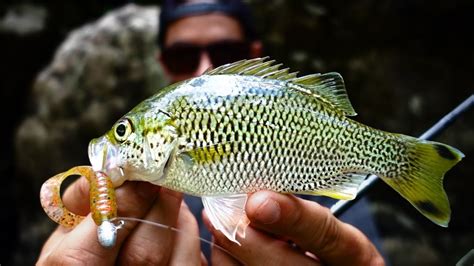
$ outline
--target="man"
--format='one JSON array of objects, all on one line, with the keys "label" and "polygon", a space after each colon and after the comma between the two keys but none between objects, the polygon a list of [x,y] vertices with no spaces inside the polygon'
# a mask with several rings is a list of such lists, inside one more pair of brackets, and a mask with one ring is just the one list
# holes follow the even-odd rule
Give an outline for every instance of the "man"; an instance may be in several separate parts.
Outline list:
[{"label": "man", "polygon": [[224,1],[224,3],[213,3],[213,1],[166,1],[162,9],[160,20],[160,29],[157,42],[162,49],[159,60],[168,77],[174,82],[183,80],[200,75],[209,68],[247,58],[258,57],[262,55],[262,43],[256,39],[256,35],[249,11],[240,1]]},{"label": "man", "polygon": [[[213,246],[210,259],[215,265],[240,263],[262,265],[272,264],[317,265],[323,264],[346,265],[362,265],[383,264],[383,260],[376,248],[364,234],[356,228],[337,219],[327,209],[314,202],[272,192],[262,191],[250,196],[245,210],[252,224],[246,229],[246,239],[239,239],[241,246],[231,242],[221,233],[213,229],[203,214],[204,222],[213,235],[214,242],[225,249],[227,253]],[[129,182],[116,189],[120,215],[143,218],[182,229],[182,233],[175,234],[169,231],[143,224],[126,224],[119,234],[116,246],[111,249],[104,249],[97,243],[96,226],[89,217],[72,231],[60,227],[53,234],[43,248],[39,263],[76,263],[85,261],[92,264],[112,264],[116,262],[136,264],[167,264],[184,265],[202,263],[206,261],[201,252],[198,224],[179,193],[140,182]],[[230,0],[226,1],[166,1],[163,6],[160,21],[159,43],[162,49],[159,59],[165,71],[173,82],[199,75],[208,68],[245,58],[260,56],[262,52],[261,43],[257,40],[247,8],[239,1]],[[88,214],[88,203],[73,200],[79,198],[88,198],[88,185],[83,178],[68,188],[63,199],[70,210],[80,214]],[[190,198],[186,200],[192,210],[200,217],[200,201]],[[370,217],[364,208],[361,216],[370,223]]]}]

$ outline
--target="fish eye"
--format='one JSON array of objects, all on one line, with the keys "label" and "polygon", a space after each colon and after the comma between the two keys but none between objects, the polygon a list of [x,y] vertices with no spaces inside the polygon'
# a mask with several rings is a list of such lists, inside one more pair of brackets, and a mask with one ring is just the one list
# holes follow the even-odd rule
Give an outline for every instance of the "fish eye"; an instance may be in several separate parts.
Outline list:
[{"label": "fish eye", "polygon": [[114,135],[117,141],[121,142],[125,141],[132,132],[132,127],[131,122],[127,119],[123,119],[116,123],[114,130]]}]

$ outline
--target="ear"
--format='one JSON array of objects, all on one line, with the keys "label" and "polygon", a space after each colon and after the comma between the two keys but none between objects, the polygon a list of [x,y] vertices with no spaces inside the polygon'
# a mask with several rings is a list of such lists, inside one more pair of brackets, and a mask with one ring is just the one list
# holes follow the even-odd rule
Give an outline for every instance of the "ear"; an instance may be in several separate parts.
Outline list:
[{"label": "ear", "polygon": [[261,57],[263,53],[263,46],[262,42],[257,40],[258,41],[252,41],[250,45],[250,54],[251,58]]}]

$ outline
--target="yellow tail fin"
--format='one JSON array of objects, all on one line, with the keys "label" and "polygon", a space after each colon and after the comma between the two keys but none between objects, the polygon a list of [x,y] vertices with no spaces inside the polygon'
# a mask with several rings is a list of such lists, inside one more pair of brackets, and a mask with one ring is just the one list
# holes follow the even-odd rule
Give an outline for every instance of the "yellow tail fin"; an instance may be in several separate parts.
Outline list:
[{"label": "yellow tail fin", "polygon": [[406,199],[418,210],[425,216],[435,223],[446,228],[450,220],[451,211],[448,199],[443,187],[443,180],[444,174],[463,158],[464,154],[455,148],[441,143],[428,141],[420,140],[407,136],[407,144],[409,148],[408,155],[410,167],[408,171],[401,176],[396,178],[392,178],[382,177],[382,179]]}]

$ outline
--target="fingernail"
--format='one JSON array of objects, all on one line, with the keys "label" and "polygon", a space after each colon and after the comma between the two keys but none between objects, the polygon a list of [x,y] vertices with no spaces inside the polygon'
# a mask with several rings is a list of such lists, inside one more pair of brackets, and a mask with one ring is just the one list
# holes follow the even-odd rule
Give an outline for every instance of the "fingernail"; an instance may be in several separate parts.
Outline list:
[{"label": "fingernail", "polygon": [[280,219],[281,210],[279,204],[269,196],[264,194],[258,194],[258,193],[253,196],[251,200],[254,207],[255,205],[255,212],[254,218],[259,222],[263,224],[272,224]]}]

